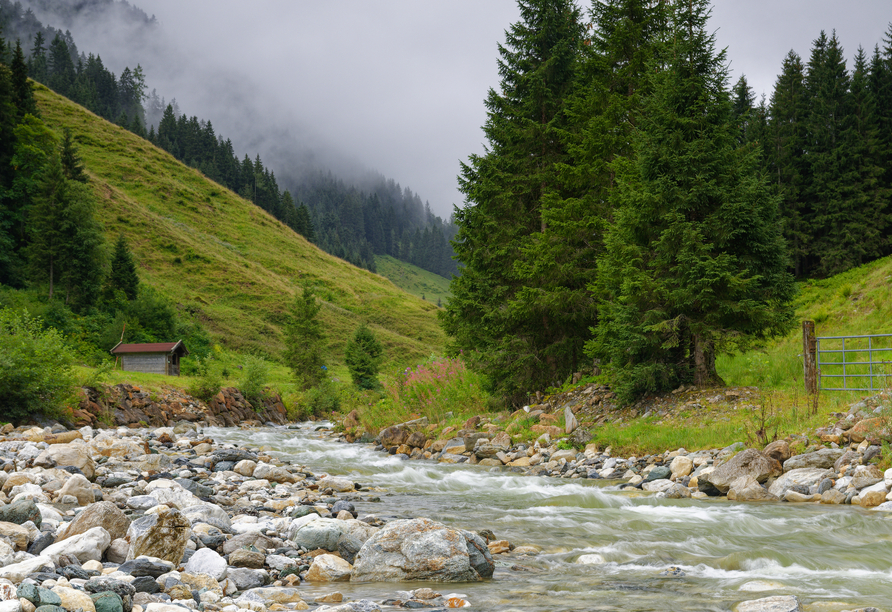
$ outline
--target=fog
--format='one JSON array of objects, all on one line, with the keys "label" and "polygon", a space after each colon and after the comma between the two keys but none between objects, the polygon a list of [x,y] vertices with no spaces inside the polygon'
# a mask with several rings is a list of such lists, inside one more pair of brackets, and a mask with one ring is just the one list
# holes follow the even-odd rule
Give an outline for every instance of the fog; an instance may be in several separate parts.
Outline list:
[{"label": "fog", "polygon": [[[175,97],[183,113],[211,120],[217,132],[232,139],[239,156],[258,154],[280,178],[302,168],[323,167],[351,181],[372,169],[416,191],[438,215],[446,215],[463,201],[456,182],[460,161],[483,152],[484,99],[489,88],[498,86],[497,43],[504,42],[504,30],[520,16],[515,0],[410,0],[317,2],[312,0],[254,0],[250,3],[224,0],[136,0],[130,2],[157,18],[159,26],[146,33],[109,23],[48,24],[70,28],[81,51],[97,53],[116,75],[126,66],[143,65],[149,87],[168,100]],[[892,7],[888,0],[841,2],[837,0],[717,0],[711,21],[719,46],[728,48],[732,82],[743,72],[756,91],[769,97],[784,56],[792,47],[807,61],[811,44],[821,29],[836,29],[850,61],[860,43],[870,53],[892,21]]]}]

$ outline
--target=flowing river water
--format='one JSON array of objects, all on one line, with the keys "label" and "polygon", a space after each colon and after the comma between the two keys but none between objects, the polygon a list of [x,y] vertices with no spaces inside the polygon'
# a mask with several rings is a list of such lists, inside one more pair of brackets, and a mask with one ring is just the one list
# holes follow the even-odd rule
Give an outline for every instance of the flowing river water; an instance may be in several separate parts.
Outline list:
[{"label": "flowing river water", "polygon": [[[395,596],[397,591],[426,586],[466,595],[474,609],[492,611],[728,611],[738,602],[776,595],[798,595],[806,610],[834,612],[871,605],[892,611],[892,515],[848,506],[657,499],[650,494],[619,490],[616,482],[529,477],[496,468],[403,460],[374,450],[370,445],[338,443],[315,431],[317,424],[307,424],[298,429],[206,429],[217,441],[262,448],[318,473],[347,476],[367,487],[381,487],[380,502],[353,502],[360,514],[375,514],[384,518],[426,517],[469,530],[487,529],[516,545],[535,545],[543,551],[536,557],[495,556],[497,568],[492,581],[446,585],[414,584],[348,584],[303,586],[311,597],[339,590],[349,599],[383,600]],[[577,564],[581,555],[600,554],[603,564]]]}]

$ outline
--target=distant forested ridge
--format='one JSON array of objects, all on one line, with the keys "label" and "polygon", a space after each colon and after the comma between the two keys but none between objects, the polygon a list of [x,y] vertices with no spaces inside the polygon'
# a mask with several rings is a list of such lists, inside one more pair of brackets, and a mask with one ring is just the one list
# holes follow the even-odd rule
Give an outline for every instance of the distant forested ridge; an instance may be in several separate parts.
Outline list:
[{"label": "distant forested ridge", "polygon": [[[282,190],[276,177],[258,155],[238,157],[231,140],[216,133],[211,121],[181,113],[175,99],[167,101],[154,90],[147,92],[146,77],[141,67],[125,68],[119,77],[107,69],[98,55],[80,53],[70,32],[42,25],[32,10],[17,2],[0,0],[0,27],[12,46],[19,39],[27,64],[29,76],[101,116],[145,138],[222,185],[247,198],[327,252],[375,272],[375,255],[390,255],[447,278],[458,271],[450,242],[457,231],[451,220],[436,217],[418,195],[383,177],[376,177],[362,190],[323,171],[288,178],[288,189]],[[153,28],[157,20],[129,3],[112,0],[87,0],[76,2],[56,2],[49,0],[29,0],[36,10],[68,24],[74,18],[115,18]]]},{"label": "distant forested ridge", "polygon": [[468,204],[457,212],[456,252],[464,269],[451,285],[452,298],[440,317],[456,351],[461,350],[487,375],[493,390],[519,403],[535,390],[563,383],[575,371],[602,367],[623,399],[693,383],[702,386],[720,382],[714,366],[716,354],[745,349],[790,328],[795,278],[823,277],[892,254],[892,30],[870,53],[859,48],[850,69],[836,34],[819,33],[805,62],[794,50],[779,62],[780,74],[769,100],[757,102],[744,76],[730,86],[726,51],[716,50],[708,0],[593,0],[585,13],[573,0],[518,0],[520,20],[510,26],[499,49],[500,84],[485,97],[487,150],[464,163],[459,182]]}]

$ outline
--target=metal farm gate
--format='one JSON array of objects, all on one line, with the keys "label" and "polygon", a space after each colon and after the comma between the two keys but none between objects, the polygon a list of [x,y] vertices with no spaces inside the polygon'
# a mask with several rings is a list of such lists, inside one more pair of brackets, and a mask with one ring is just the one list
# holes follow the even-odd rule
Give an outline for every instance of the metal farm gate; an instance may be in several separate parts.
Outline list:
[{"label": "metal farm gate", "polygon": [[877,334],[873,335],[816,337],[815,349],[817,376],[821,390],[830,391],[878,391],[892,387],[892,334]]}]

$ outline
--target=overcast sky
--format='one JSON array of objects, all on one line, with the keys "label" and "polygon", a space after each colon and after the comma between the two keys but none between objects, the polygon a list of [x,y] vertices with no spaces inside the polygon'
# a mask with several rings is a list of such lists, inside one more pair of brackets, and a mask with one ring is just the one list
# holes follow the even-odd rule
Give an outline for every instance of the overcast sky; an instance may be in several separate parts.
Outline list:
[{"label": "overcast sky", "polygon": [[[217,132],[233,138],[239,154],[259,152],[269,167],[307,162],[307,157],[288,159],[286,150],[312,150],[317,163],[343,168],[371,168],[413,189],[442,216],[462,201],[455,184],[460,161],[483,150],[484,99],[489,88],[497,85],[497,43],[504,41],[504,30],[519,17],[515,0],[251,0],[130,0],[158,20],[163,34],[155,50],[128,51],[128,45],[100,30],[73,32],[82,50],[98,52],[113,70],[142,61],[150,86],[168,98],[175,96],[185,113],[212,120]],[[892,0],[716,0],[711,24],[721,47],[728,47],[733,82],[743,71],[758,94],[769,95],[784,56],[792,47],[806,60],[813,40],[821,29],[836,29],[849,61],[860,43],[870,52],[892,22]]]}]

